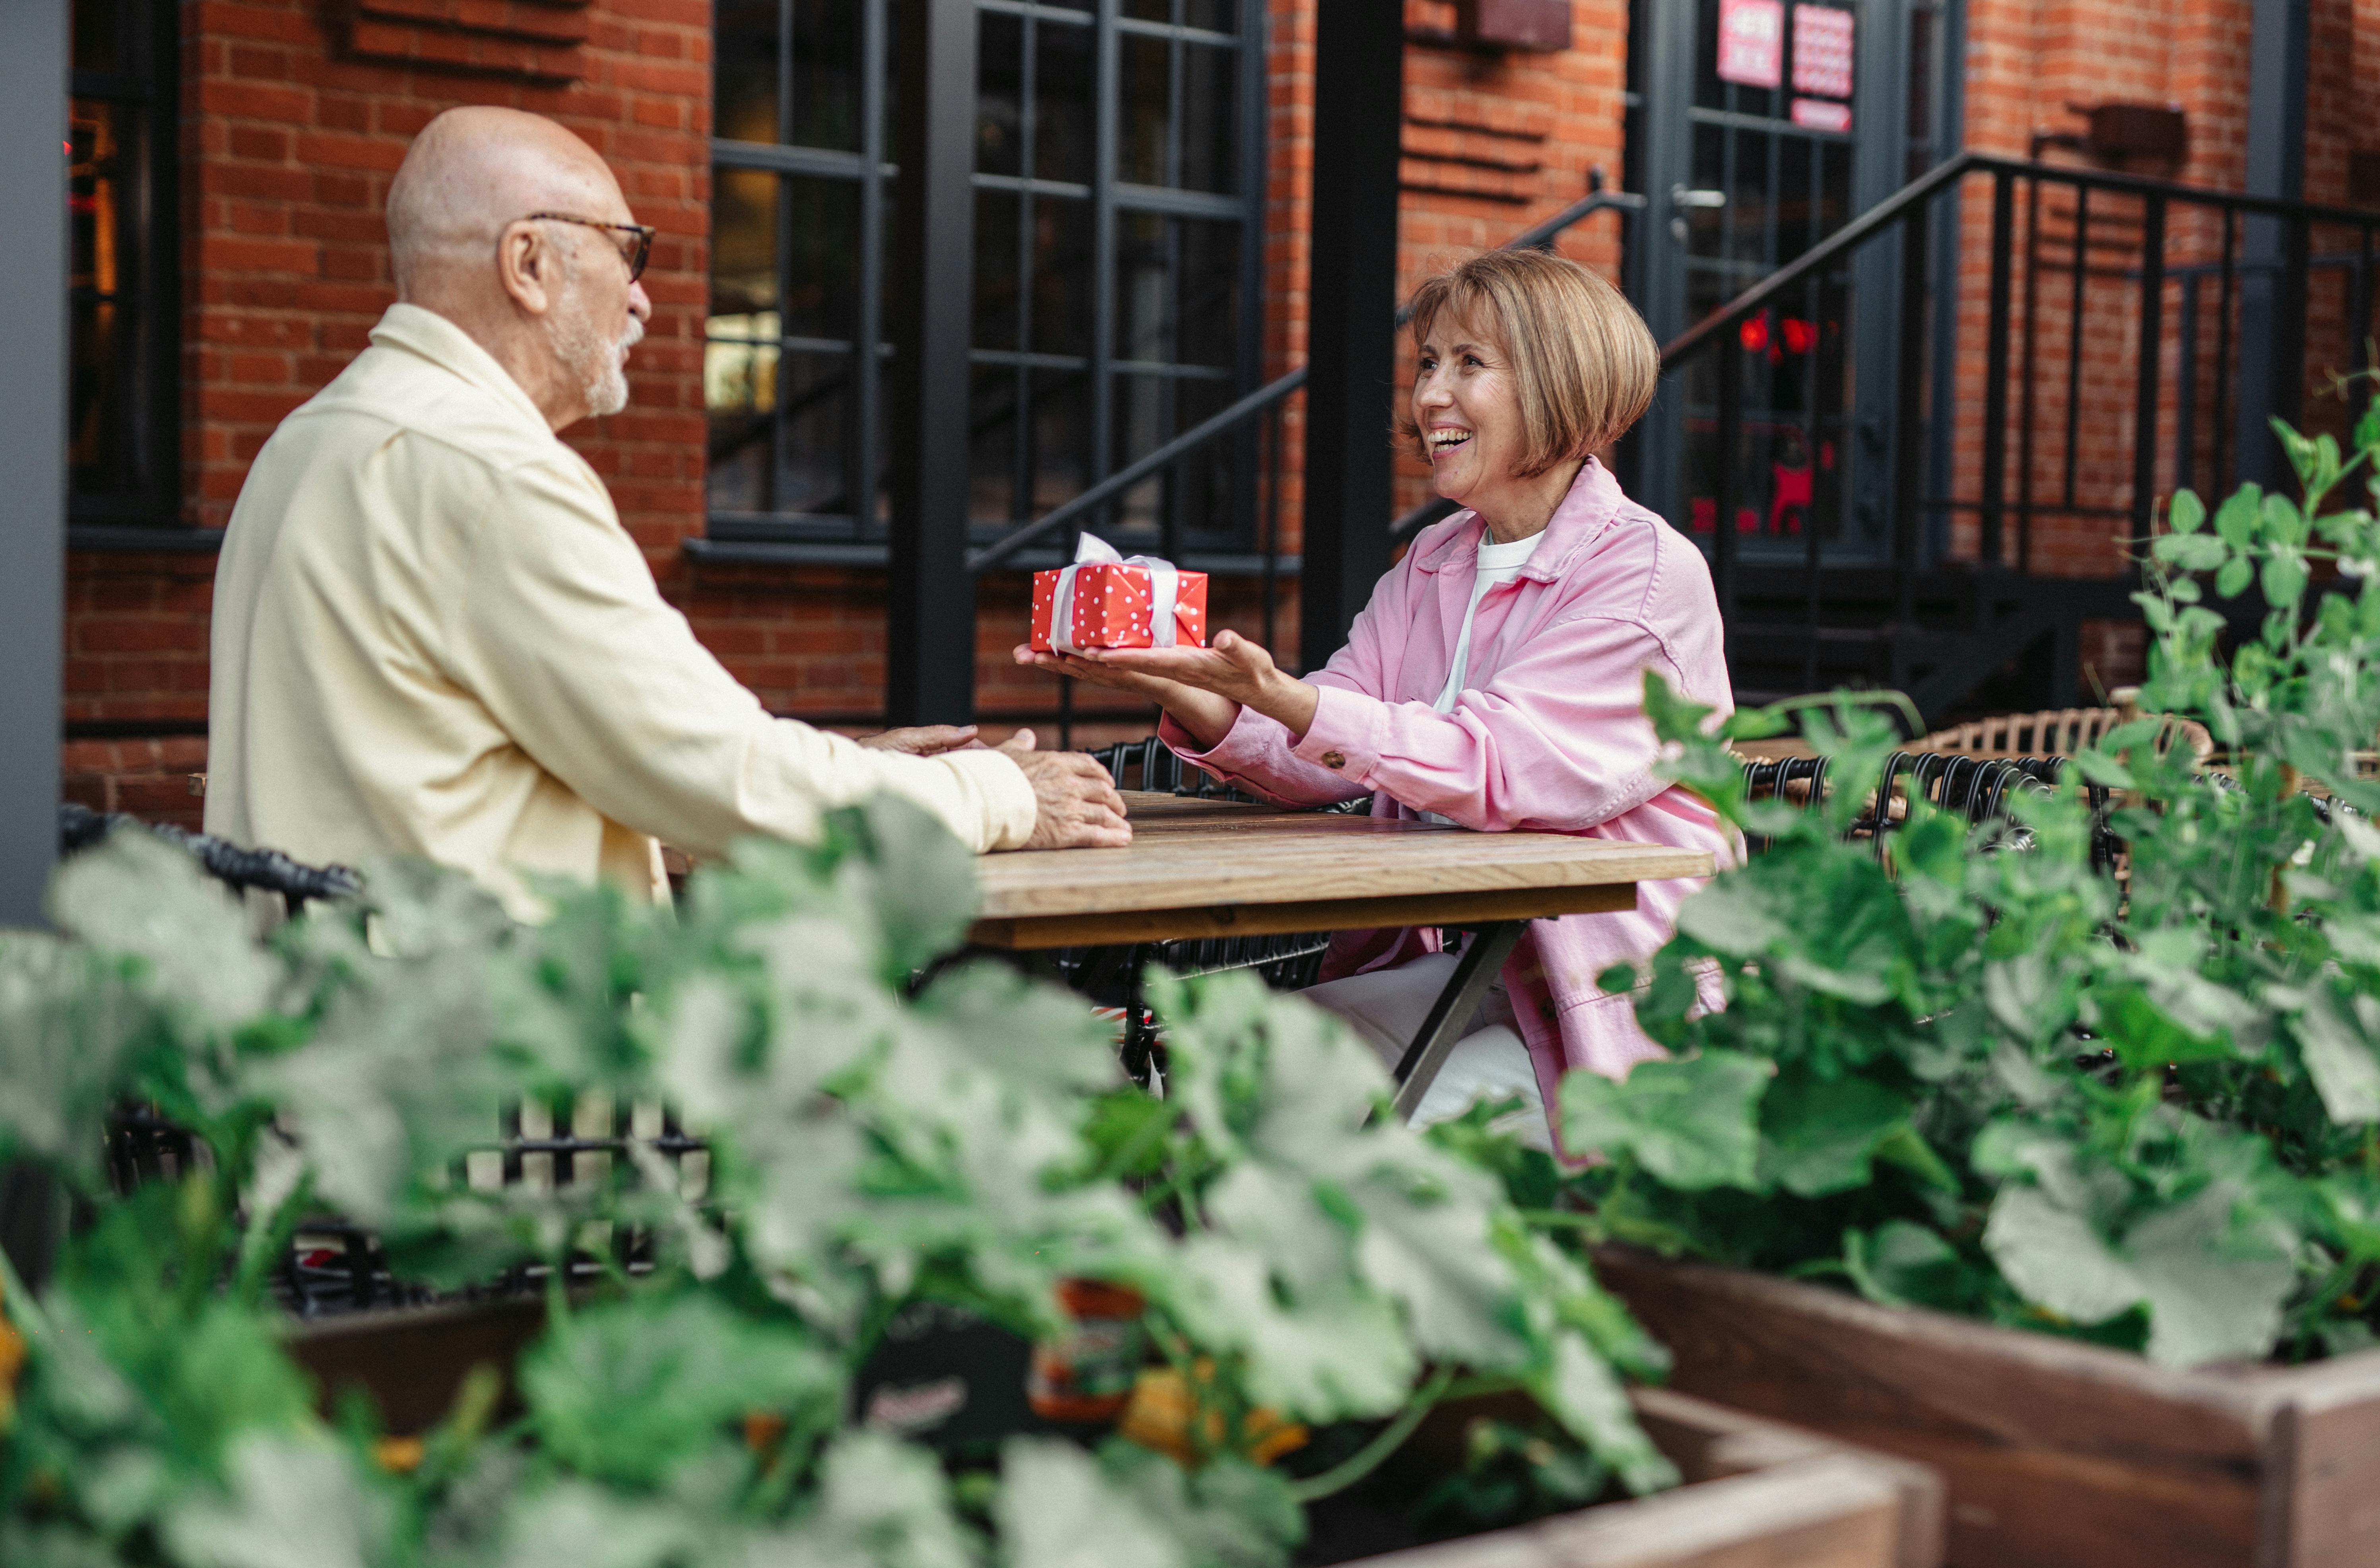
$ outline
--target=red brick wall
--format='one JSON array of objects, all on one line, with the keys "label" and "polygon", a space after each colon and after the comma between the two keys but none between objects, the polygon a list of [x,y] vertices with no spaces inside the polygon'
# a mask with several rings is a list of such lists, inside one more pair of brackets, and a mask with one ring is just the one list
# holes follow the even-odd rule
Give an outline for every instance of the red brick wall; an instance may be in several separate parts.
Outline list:
[{"label": "red brick wall", "polygon": [[[221,526],[251,457],[278,419],[345,365],[391,297],[381,216],[387,183],[411,135],[438,109],[463,103],[505,103],[555,115],[610,159],[640,217],[663,230],[648,279],[657,314],[633,368],[630,410],[571,433],[606,480],[662,584],[710,647],[775,710],[856,723],[879,709],[884,664],[881,577],[845,569],[690,568],[676,545],[702,527],[700,342],[707,273],[710,6],[705,0],[554,0],[506,8],[485,30],[398,23],[389,0],[185,0],[186,490],[190,522]],[[1626,0],[1573,0],[1573,47],[1559,54],[1483,55],[1419,41],[1408,48],[1401,286],[1468,250],[1496,243],[1583,194],[1593,166],[1617,184],[1621,153]],[[2074,128],[2068,100],[2173,99],[2190,114],[2190,152],[2179,178],[2236,187],[2244,140],[2248,0],[1971,0],[1967,125],[1970,144],[2022,154],[2034,129]],[[203,718],[209,557],[74,554],[69,563],[67,696],[68,721],[117,726]],[[1311,167],[1314,0],[1269,0],[1267,378],[1305,359]],[[2308,194],[2343,199],[2349,152],[2378,146],[2352,91],[2380,72],[2380,0],[2315,0]],[[1055,684],[1007,662],[1024,624],[1021,577],[983,584],[978,691],[988,718],[1048,712]],[[2123,322],[2092,309],[2086,406],[2130,407],[2130,342]],[[2115,564],[2114,529],[2104,521],[2044,526],[2035,558],[2046,569],[2101,573]],[[2103,504],[2129,500],[2129,428],[2090,434],[2087,487]],[[69,760],[85,796],[115,767],[138,779],[187,765],[84,748]],[[1297,548],[1302,403],[1285,420],[1284,546]],[[1564,251],[1610,271],[1618,261],[1613,218],[1573,229]],[[1260,629],[1256,584],[1217,584],[1217,624]],[[1981,206],[1971,210],[1968,341],[1981,342]],[[2085,655],[2112,685],[2136,641],[2102,627]],[[1401,0],[1416,37],[1452,27],[1451,0]],[[1140,732],[1147,712],[1082,693],[1083,711],[1111,710],[1111,727]],[[1399,506],[1426,498],[1427,473],[1411,460],[1400,465]],[[1294,582],[1282,584],[1276,645],[1294,646]],[[1980,359],[1961,369],[1961,404],[1979,406]],[[1961,445],[1962,488],[1971,494],[1979,452],[1972,431]],[[2038,384],[2046,420],[2064,385]],[[2311,358],[2318,372],[2338,348],[2319,340]]]}]

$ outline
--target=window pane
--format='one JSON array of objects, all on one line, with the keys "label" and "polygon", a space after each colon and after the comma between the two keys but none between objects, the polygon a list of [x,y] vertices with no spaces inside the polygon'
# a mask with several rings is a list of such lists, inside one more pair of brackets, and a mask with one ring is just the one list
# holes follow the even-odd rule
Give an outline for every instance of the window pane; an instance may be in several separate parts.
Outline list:
[{"label": "window pane", "polygon": [[886,0],[794,0],[793,79],[790,140],[795,144],[856,151],[861,146],[861,90],[867,11]]},{"label": "window pane", "polygon": [[1032,347],[1037,352],[1088,356],[1092,344],[1092,211],[1087,201],[1046,197],[1035,201],[1034,291],[1034,327]]},{"label": "window pane", "polygon": [[1020,347],[1020,291],[1018,241],[1019,209],[1026,198],[1000,190],[978,189],[975,194],[975,310],[972,342],[978,348],[1013,349]]},{"label": "window pane", "polygon": [[856,329],[857,311],[859,227],[859,189],[853,182],[788,176],[783,181],[787,217],[784,229],[791,249],[785,278],[785,328],[787,334],[848,339]]},{"label": "window pane", "polygon": [[1035,173],[1038,177],[1087,184],[1094,178],[1096,68],[1091,28],[1044,20],[1038,24]]},{"label": "window pane", "polygon": [[1011,15],[980,12],[977,167],[982,173],[1014,175],[1022,171],[1023,20]]},{"label": "window pane", "polygon": [[1014,447],[1019,371],[1009,366],[977,367],[972,375],[970,414],[971,442],[969,517],[975,522],[1002,523],[1014,519]]},{"label": "window pane", "polygon": [[781,362],[778,395],[783,404],[775,510],[838,514],[848,509],[844,480],[845,415],[850,395],[849,366],[845,356],[787,352]]},{"label": "window pane", "polygon": [[723,139],[772,143],[778,140],[780,39],[778,0],[717,0],[715,14],[715,134]]},{"label": "window pane", "polygon": [[1237,32],[1239,29],[1239,0],[1185,0],[1182,20],[1187,25],[1224,32]]},{"label": "window pane", "polygon": [[71,25],[71,67],[76,70],[112,72],[126,69],[128,63],[124,57],[126,40],[120,0],[74,0]]},{"label": "window pane", "polygon": [[1033,373],[1033,493],[1029,515],[1038,517],[1087,489],[1089,443],[1089,377],[1081,371],[1038,371]]},{"label": "window pane", "polygon": [[137,309],[141,259],[138,252],[138,111],[103,101],[76,98],[71,104],[69,133],[70,334],[69,468],[74,490],[85,493],[138,493],[148,477],[140,444],[140,352]]},{"label": "window pane", "polygon": [[1116,357],[1123,359],[1231,367],[1235,361],[1239,286],[1239,225],[1224,222],[1167,218],[1135,213],[1120,216]]},{"label": "window pane", "polygon": [[740,314],[763,310],[773,312],[778,303],[777,206],[779,177],[763,170],[720,169],[714,172],[711,303],[713,314]]},{"label": "window pane", "polygon": [[1185,43],[1183,46],[1184,70],[1180,183],[1186,188],[1223,193],[1236,190],[1238,183],[1238,51],[1209,45]]},{"label": "window pane", "polygon": [[[705,401],[709,418],[708,497],[712,509],[759,512],[769,507],[768,481],[772,450],[772,425],[779,352],[772,344],[743,344],[714,341],[706,345],[704,366]],[[710,324],[712,332],[773,337],[777,332],[773,312],[759,316],[713,316]]]},{"label": "window pane", "polygon": [[1120,39],[1123,101],[1121,107],[1122,140],[1117,177],[1134,183],[1166,184],[1168,169],[1168,139],[1171,121],[1170,92],[1171,47],[1165,40],[1128,34]]},{"label": "window pane", "polygon": [[1123,0],[1122,14],[1129,18],[1166,23],[1172,22],[1172,0]]},{"label": "window pane", "polygon": [[1240,310],[1240,226],[1231,222],[1176,219],[1181,237],[1181,328],[1176,358],[1181,362],[1228,369],[1235,363],[1237,330]]}]

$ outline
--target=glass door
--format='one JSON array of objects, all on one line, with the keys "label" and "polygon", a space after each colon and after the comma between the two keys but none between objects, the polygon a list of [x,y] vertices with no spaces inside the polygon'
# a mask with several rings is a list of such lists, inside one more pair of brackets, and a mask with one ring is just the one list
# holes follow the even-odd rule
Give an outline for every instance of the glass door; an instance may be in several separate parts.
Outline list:
[{"label": "glass door", "polygon": [[[1942,18],[1937,0],[1638,0],[1631,54],[1630,185],[1650,201],[1631,283],[1657,334],[1666,342],[1829,238],[1900,185],[1927,129],[1912,125],[1912,111],[1929,115]],[[1717,357],[1705,354],[1664,385],[1642,440],[1637,479],[1644,499],[1709,548],[1720,528],[1734,530],[1742,560],[1807,560],[1813,542],[1828,562],[1875,560],[1886,553],[1899,268],[1873,246],[1813,275],[1741,326],[1742,437],[1734,454],[1718,451]],[[1736,467],[1735,517],[1718,517],[1718,475],[1726,463]]]}]

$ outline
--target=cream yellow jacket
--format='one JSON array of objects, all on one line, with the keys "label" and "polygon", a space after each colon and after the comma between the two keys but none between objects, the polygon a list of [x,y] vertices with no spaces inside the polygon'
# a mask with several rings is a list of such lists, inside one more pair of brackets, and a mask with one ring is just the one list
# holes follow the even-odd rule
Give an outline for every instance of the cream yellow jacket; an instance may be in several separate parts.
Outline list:
[{"label": "cream yellow jacket", "polygon": [[388,855],[422,857],[471,873],[526,916],[537,910],[524,879],[542,874],[615,881],[646,897],[663,896],[657,836],[698,854],[717,853],[741,834],[813,837],[823,810],[889,792],[924,806],[977,851],[1021,845],[1036,817],[1031,786],[1007,757],[984,749],[926,760],[878,751],[765,712],[667,605],[593,469],[550,431],[529,398],[490,355],[443,316],[398,303],[372,329],[370,347],[273,434],[248,474],[221,551],[213,602],[207,830],[242,844],[280,849],[304,861],[362,864]]}]

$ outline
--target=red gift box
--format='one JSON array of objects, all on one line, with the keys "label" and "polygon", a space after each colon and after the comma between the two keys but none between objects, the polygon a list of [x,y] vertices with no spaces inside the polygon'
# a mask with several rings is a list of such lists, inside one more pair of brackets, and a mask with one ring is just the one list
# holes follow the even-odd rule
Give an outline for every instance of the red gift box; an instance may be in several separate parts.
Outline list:
[{"label": "red gift box", "polygon": [[[1151,622],[1154,568],[1136,562],[1089,561],[1067,568],[1035,573],[1032,609],[1031,648],[1044,652],[1055,649],[1054,623],[1062,580],[1072,572],[1070,623],[1073,647],[1109,649],[1158,647]],[[1208,577],[1203,572],[1177,572],[1173,646],[1205,647]]]}]

